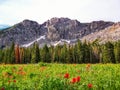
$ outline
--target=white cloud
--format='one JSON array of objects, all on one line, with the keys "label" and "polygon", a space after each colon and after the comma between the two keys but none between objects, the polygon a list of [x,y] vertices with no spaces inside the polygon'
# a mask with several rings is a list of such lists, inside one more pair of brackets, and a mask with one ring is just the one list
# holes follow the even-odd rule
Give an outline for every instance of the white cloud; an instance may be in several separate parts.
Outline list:
[{"label": "white cloud", "polygon": [[67,17],[73,19],[77,19],[82,22],[89,22],[95,20],[101,20],[101,19],[109,21],[120,21],[120,14],[119,9],[120,7],[119,0],[83,0],[5,0],[5,2],[1,4],[0,5],[0,21],[2,21],[2,23],[9,24],[14,24],[19,22],[25,19],[35,20],[39,22],[40,23],[42,23],[48,19],[52,18],[53,17]]}]

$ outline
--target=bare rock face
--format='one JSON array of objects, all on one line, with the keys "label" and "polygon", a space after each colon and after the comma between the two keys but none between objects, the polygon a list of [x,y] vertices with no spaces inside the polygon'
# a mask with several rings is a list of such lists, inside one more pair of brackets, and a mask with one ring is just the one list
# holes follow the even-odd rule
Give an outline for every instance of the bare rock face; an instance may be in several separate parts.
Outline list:
[{"label": "bare rock face", "polygon": [[47,37],[49,40],[53,40],[54,41],[62,39],[76,39],[74,38],[78,39],[83,37],[84,36],[89,34],[100,30],[112,25],[113,24],[112,22],[96,21],[89,23],[80,23],[79,21],[75,20],[71,20],[67,18],[52,18],[52,19],[47,21],[46,26],[48,30]]},{"label": "bare rock face", "polygon": [[[26,44],[31,42],[36,41],[34,40],[41,42],[38,44],[43,45],[45,43],[49,44],[55,42],[62,40],[69,40],[74,41],[75,39],[79,39],[83,38],[83,37],[93,33],[98,32],[107,28],[110,26],[114,25],[114,23],[113,22],[95,21],[94,21],[90,23],[80,23],[80,22],[76,20],[72,20],[68,18],[53,18],[47,21],[42,24],[38,24],[37,22],[29,20],[25,20],[5,30],[0,31],[0,46],[7,46],[11,45],[12,42],[14,42],[20,45]],[[44,40],[42,39],[41,41],[41,36],[44,36]]]}]

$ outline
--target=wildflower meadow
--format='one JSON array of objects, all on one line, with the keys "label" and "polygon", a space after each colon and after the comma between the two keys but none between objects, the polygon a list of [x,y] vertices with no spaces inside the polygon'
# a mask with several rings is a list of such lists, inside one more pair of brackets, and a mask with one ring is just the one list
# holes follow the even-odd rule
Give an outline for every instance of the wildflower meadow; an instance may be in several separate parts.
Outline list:
[{"label": "wildflower meadow", "polygon": [[120,65],[118,64],[52,64],[44,63],[40,63],[38,64],[17,64],[13,65],[7,64],[9,65],[1,64],[0,67],[0,90],[120,90]]}]

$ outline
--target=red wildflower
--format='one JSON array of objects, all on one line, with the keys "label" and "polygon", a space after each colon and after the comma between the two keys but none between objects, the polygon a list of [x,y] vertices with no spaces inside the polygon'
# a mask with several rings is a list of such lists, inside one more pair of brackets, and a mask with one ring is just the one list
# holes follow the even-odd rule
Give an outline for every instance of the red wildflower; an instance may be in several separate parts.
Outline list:
[{"label": "red wildflower", "polygon": [[4,86],[3,88],[2,86],[1,90],[5,90]]},{"label": "red wildflower", "polygon": [[72,84],[76,83],[77,79],[76,78],[72,78],[71,83],[74,83]]},{"label": "red wildflower", "polygon": [[13,80],[14,83],[16,83],[16,80]]},{"label": "red wildflower", "polygon": [[92,88],[93,85],[92,84],[88,84],[88,88]]},{"label": "red wildflower", "polygon": [[69,78],[69,73],[66,73],[64,76],[64,78]]},{"label": "red wildflower", "polygon": [[76,78],[77,82],[81,81],[80,80],[80,76],[79,76]]}]

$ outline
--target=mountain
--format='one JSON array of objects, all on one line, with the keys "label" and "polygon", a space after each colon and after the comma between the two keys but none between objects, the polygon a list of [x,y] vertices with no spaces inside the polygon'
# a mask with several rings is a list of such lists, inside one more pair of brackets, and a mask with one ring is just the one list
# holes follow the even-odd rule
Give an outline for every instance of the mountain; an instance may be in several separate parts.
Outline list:
[{"label": "mountain", "polygon": [[0,25],[0,30],[1,30],[11,27],[9,25],[1,24]]},{"label": "mountain", "polygon": [[[72,20],[68,18],[53,18],[49,20],[48,20],[42,24],[38,24],[37,22],[29,20],[25,20],[5,30],[0,31],[0,46],[7,46],[11,45],[12,42],[16,42],[14,43],[21,45],[19,46],[27,47],[31,46],[33,43],[37,41],[38,42],[40,47],[41,47],[45,44],[49,45],[53,45],[55,46],[59,44],[62,45],[65,43],[68,44],[74,44],[78,39],[85,40],[87,38],[88,41],[92,39],[88,39],[90,37],[96,38],[96,33],[100,33],[103,32],[103,35],[109,34],[109,31],[110,27],[114,26],[117,23],[111,22],[99,21],[95,21],[88,23],[82,23],[77,20]],[[108,30],[107,33],[104,33],[105,30]],[[102,37],[102,34],[101,35]],[[94,37],[93,36],[94,34]]]},{"label": "mountain", "polygon": [[82,40],[85,41],[83,40],[89,41],[93,41],[97,39],[99,39],[100,44],[101,43],[104,43],[110,41],[116,41],[120,40],[120,22],[116,23],[102,30],[98,31],[94,33],[92,33],[83,37],[81,40]]},{"label": "mountain", "polygon": [[13,42],[14,42],[21,45],[32,41],[39,36],[40,36],[40,32],[39,34],[40,30],[40,25],[36,22],[28,20],[24,20],[24,21],[17,24],[5,30],[0,31],[0,45],[8,46]]}]

